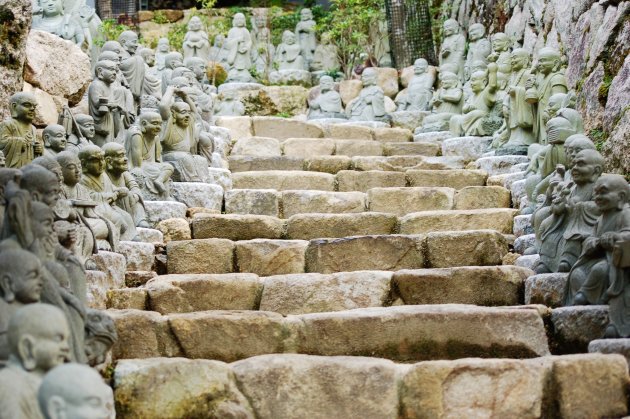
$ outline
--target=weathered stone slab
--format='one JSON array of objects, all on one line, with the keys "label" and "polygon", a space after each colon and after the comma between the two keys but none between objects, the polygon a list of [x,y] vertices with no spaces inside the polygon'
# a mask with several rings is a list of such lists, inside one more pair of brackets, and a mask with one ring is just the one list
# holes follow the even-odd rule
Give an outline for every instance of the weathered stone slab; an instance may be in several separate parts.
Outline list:
[{"label": "weathered stone slab", "polygon": [[617,339],[597,339],[590,342],[588,346],[588,353],[615,354],[623,355],[627,362],[630,360],[630,338],[619,338]]},{"label": "weathered stone slab", "polygon": [[152,243],[120,241],[119,246],[119,253],[123,254],[126,260],[126,271],[151,271],[154,261],[155,247]]},{"label": "weathered stone slab", "polygon": [[233,272],[233,260],[234,244],[231,240],[213,238],[211,239],[200,239],[184,241],[173,241],[167,244],[167,270],[169,274],[229,273]]},{"label": "weathered stone slab", "polygon": [[225,193],[225,212],[228,214],[242,214],[263,215],[277,217],[279,216],[279,193],[275,190],[253,189],[234,189]]},{"label": "weathered stone slab", "polygon": [[424,267],[424,257],[422,249],[424,236],[384,235],[382,236],[366,236],[348,237],[337,239],[323,239],[311,240],[306,252],[306,272],[327,273],[367,270],[373,270],[394,271],[402,269],[416,269]]},{"label": "weathered stone slab", "polygon": [[239,172],[255,171],[276,170],[290,171],[291,170],[303,170],[303,160],[304,159],[284,156],[276,157],[264,157],[242,156],[229,156],[229,168],[232,173]]},{"label": "weathered stone slab", "polygon": [[534,270],[540,259],[540,258],[538,254],[533,254],[535,255],[528,255],[520,256],[516,261],[514,265],[519,266]]},{"label": "weathered stone slab", "polygon": [[373,130],[368,127],[358,125],[346,124],[332,124],[327,127],[328,135],[330,138],[339,139],[348,139],[369,140],[373,140]]},{"label": "weathered stone slab", "polygon": [[400,222],[400,234],[418,234],[436,231],[454,231],[490,229],[506,234],[512,233],[513,218],[517,211],[513,209],[480,209],[476,210],[429,211],[414,213],[401,217]]},{"label": "weathered stone slab", "polygon": [[302,240],[272,240],[258,239],[256,240],[244,241],[236,243],[236,255],[237,265],[240,272],[249,272],[265,276],[300,273],[304,272],[305,266],[305,252],[309,242]]},{"label": "weathered stone slab", "polygon": [[425,157],[421,156],[357,156],[352,158],[352,169],[359,171],[385,171],[402,172],[411,168],[416,168],[423,164]]},{"label": "weathered stone slab", "polygon": [[317,125],[301,121],[277,117],[261,117],[257,116],[252,118],[253,131],[255,136],[270,137],[279,139],[298,138],[320,138],[324,137],[323,129]]},{"label": "weathered stone slab", "polygon": [[[123,254],[105,251],[100,251],[90,258],[95,262],[97,269],[107,275],[106,282],[110,288],[120,288],[124,286],[125,282],[125,272],[127,269],[127,262],[125,257]],[[90,287],[89,281],[87,286]]]},{"label": "weathered stone slab", "polygon": [[164,239],[164,243],[167,243],[171,241],[184,240],[188,240],[192,239],[190,225],[187,219],[183,218],[171,218],[159,222],[156,228],[162,232]]},{"label": "weathered stone slab", "polygon": [[259,215],[221,214],[214,215],[208,214],[199,214],[192,219],[192,234],[194,239],[221,238],[233,240],[249,240],[258,238],[271,239],[277,239],[282,237],[284,225],[283,221],[275,217]]},{"label": "weathered stone slab", "polygon": [[413,138],[413,142],[437,142],[439,143],[447,139],[454,138],[454,135],[449,131],[438,131],[436,132],[418,133],[414,133]]},{"label": "weathered stone slab", "polygon": [[335,154],[349,157],[360,156],[379,156],[383,155],[383,146],[381,143],[370,140],[337,140],[336,145]]},{"label": "weathered stone slab", "polygon": [[459,190],[469,186],[484,186],[487,178],[487,173],[477,170],[451,169],[453,170],[409,170],[405,172],[410,186],[415,187],[447,187]]},{"label": "weathered stone slab", "polygon": [[423,211],[448,210],[453,208],[454,202],[455,190],[451,188],[431,187],[406,187],[404,188],[373,188],[367,191],[367,197],[368,209],[371,211],[387,213],[393,213],[397,215],[403,215]]},{"label": "weathered stone slab", "polygon": [[404,173],[394,172],[366,171],[364,172],[352,171],[340,171],[336,176],[339,191],[357,191],[366,192],[370,189],[380,187],[402,187],[406,186],[406,179]]},{"label": "weathered stone slab", "polygon": [[106,298],[106,307],[109,309],[115,309],[122,310],[127,309],[146,310],[148,305],[148,294],[146,289],[140,288],[122,288],[118,289],[114,289],[107,291]]},{"label": "weathered stone slab", "polygon": [[492,137],[481,137],[467,136],[465,137],[457,137],[443,140],[441,144],[443,156],[460,156],[469,161],[476,160],[480,158],[488,149],[492,141]]},{"label": "weathered stone slab", "polygon": [[258,419],[299,418],[321,419],[342,418],[383,419],[396,419],[398,410],[398,366],[390,361],[379,359],[351,357],[323,357],[293,354],[259,356],[231,364],[240,388],[254,408]]},{"label": "weathered stone slab", "polygon": [[608,315],[608,306],[601,305],[599,306],[576,306],[556,308],[552,310],[551,321],[554,327],[553,338],[553,343],[554,353],[560,354],[586,352],[590,341],[601,338],[604,334],[606,328],[609,322]]},{"label": "weathered stone slab", "polygon": [[361,192],[336,192],[314,191],[284,191],[282,194],[282,205],[284,218],[288,218],[296,214],[311,213],[357,213],[364,212],[366,208],[366,195]]},{"label": "weathered stone slab", "polygon": [[310,139],[312,138],[291,138],[284,141],[282,145],[283,152],[285,156],[303,158],[307,158],[324,155],[325,156],[334,154],[335,150],[335,141],[330,139],[318,138]]},{"label": "weathered stone slab", "polygon": [[161,221],[173,218],[185,218],[187,208],[185,204],[179,202],[167,201],[145,201],[145,205],[147,220],[150,224],[156,225]]},{"label": "weathered stone slab", "polygon": [[421,125],[424,119],[431,112],[425,111],[398,111],[390,113],[391,119],[392,117],[391,123],[393,127],[403,128],[413,131],[417,127]]},{"label": "weathered stone slab", "polygon": [[164,243],[163,233],[157,229],[137,227],[136,229],[138,233],[138,237],[139,241],[154,244],[160,244]]},{"label": "weathered stone slab", "polygon": [[484,266],[501,264],[502,258],[508,251],[507,241],[502,234],[492,230],[477,230],[475,231],[441,232],[429,233],[427,237],[427,263],[429,267],[437,268],[463,266]]},{"label": "weathered stone slab", "polygon": [[352,159],[347,156],[317,156],[305,160],[304,169],[310,171],[321,172],[335,174],[342,170],[349,170],[351,167]]},{"label": "weathered stone slab", "polygon": [[509,208],[511,204],[511,198],[510,191],[500,186],[469,186],[459,190],[455,196],[455,202],[454,209],[459,209],[463,210],[472,209],[497,208]]},{"label": "weathered stone slab", "polygon": [[440,150],[439,144],[419,142],[394,142],[392,143],[387,143],[383,145],[383,153],[385,156],[406,155],[436,156]]},{"label": "weathered stone slab", "polygon": [[125,285],[128,287],[139,287],[145,284],[151,279],[157,276],[157,273],[153,271],[127,271],[125,274]]},{"label": "weathered stone slab", "polygon": [[475,165],[478,169],[486,171],[491,176],[509,173],[515,165],[528,162],[530,160],[525,156],[494,156],[482,157],[476,160]]},{"label": "weathered stone slab", "polygon": [[439,170],[460,169],[464,169],[466,162],[466,158],[459,156],[440,156],[438,157],[424,157],[422,164],[416,169],[431,170]]},{"label": "weathered stone slab", "polygon": [[381,142],[408,142],[412,141],[413,137],[412,133],[409,129],[396,127],[394,128],[374,128],[374,140]]},{"label": "weathered stone slab", "polygon": [[288,190],[316,190],[335,191],[335,176],[327,173],[310,172],[306,171],[301,172],[295,171],[281,171],[273,170],[271,171],[253,171],[233,174],[233,183],[235,189],[265,189]]},{"label": "weathered stone slab", "polygon": [[271,276],[263,279],[264,287],[260,304],[260,310],[277,312],[283,315],[338,311],[366,307],[377,307],[384,306],[389,299],[390,289],[391,272],[372,271],[358,271],[356,272],[344,272],[327,275],[315,273]]},{"label": "weathered stone slab", "polygon": [[236,156],[252,156],[271,157],[280,156],[281,154],[280,142],[276,138],[258,137],[243,138],[238,139],[232,148],[230,154]]},{"label": "weathered stone slab", "polygon": [[253,136],[253,132],[252,121],[249,116],[220,116],[216,119],[215,123],[217,126],[226,128],[230,130],[231,135],[233,139],[238,139],[247,138]]},{"label": "weathered stone slab", "polygon": [[516,238],[514,242],[514,251],[520,254],[524,254],[527,249],[536,245],[536,239],[535,234],[528,234],[526,235],[522,235]]},{"label": "weathered stone slab", "polygon": [[86,302],[89,307],[97,309],[103,309],[106,307],[107,297],[107,292],[112,289],[116,288],[111,279],[108,275],[100,271],[86,271]]},{"label": "weathered stone slab", "polygon": [[568,274],[564,273],[551,273],[549,274],[540,274],[530,276],[525,282],[525,304],[542,304],[554,308],[562,306],[567,282]]},{"label": "weathered stone slab", "polygon": [[519,215],[514,218],[514,223],[513,234],[517,237],[528,234],[534,233],[533,227],[531,224],[531,220],[532,216],[531,215]]},{"label": "weathered stone slab", "polygon": [[262,286],[256,275],[241,273],[237,274],[198,274],[176,275],[162,275],[151,280],[145,285],[149,298],[149,306],[151,310],[162,314],[179,313],[212,310],[254,310],[258,308]]},{"label": "weathered stone slab", "polygon": [[221,186],[198,182],[173,182],[172,191],[173,197],[178,201],[184,203],[188,207],[201,207],[218,210],[221,210],[223,199],[223,189]]},{"label": "weathered stone slab", "polygon": [[465,267],[435,269],[405,270],[395,272],[392,279],[398,293],[404,302],[409,305],[454,303],[490,306],[517,305],[522,303],[523,283],[527,277],[534,273],[528,269],[511,266],[475,267]]},{"label": "weathered stone slab", "polygon": [[295,215],[288,219],[287,224],[287,238],[308,240],[318,238],[329,238],[376,234],[390,234],[394,231],[397,221],[397,217],[391,214],[371,213],[357,213],[353,214],[301,214]]}]

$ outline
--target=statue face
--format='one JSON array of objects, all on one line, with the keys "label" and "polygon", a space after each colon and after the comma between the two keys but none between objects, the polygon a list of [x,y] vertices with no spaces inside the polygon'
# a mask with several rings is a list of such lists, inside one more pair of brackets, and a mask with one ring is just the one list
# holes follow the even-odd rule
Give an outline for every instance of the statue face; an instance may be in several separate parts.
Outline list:
[{"label": "statue face", "polygon": [[471,76],[470,81],[470,85],[473,92],[478,93],[482,91],[486,86],[486,84],[487,80],[485,74],[475,73]]},{"label": "statue face", "polygon": [[40,3],[44,17],[54,17],[59,15],[63,13],[63,4],[61,0],[41,0]]},{"label": "statue face", "polygon": [[602,172],[600,168],[590,162],[587,157],[583,155],[580,155],[572,159],[572,163],[571,174],[575,183],[579,185],[588,183],[594,181],[597,174]]},{"label": "statue face", "polygon": [[191,19],[189,22],[188,29],[191,31],[200,31],[202,28],[201,20],[197,17],[195,16],[191,18]]},{"label": "statue face", "polygon": [[110,391],[103,383],[99,385],[87,385],[81,388],[80,395],[70,401],[68,399],[64,405],[64,414],[63,418],[68,419],[107,419],[111,416],[108,406],[110,397],[107,396]]},{"label": "statue face", "polygon": [[62,127],[56,127],[50,130],[45,130],[47,131],[44,136],[44,141],[49,144],[50,148],[57,152],[65,150],[67,142],[66,137],[65,129]]},{"label": "statue face", "polygon": [[373,70],[370,71],[370,68],[363,70],[361,81],[362,80],[364,87],[369,86],[375,85],[377,80],[377,73]]},{"label": "statue face", "polygon": [[201,61],[197,62],[195,62],[192,66],[192,71],[197,80],[202,80],[203,78],[206,74],[207,70],[207,66],[205,62]]},{"label": "statue face", "polygon": [[595,185],[593,191],[593,200],[602,212],[608,212],[619,208],[626,202],[627,198],[624,192],[618,190],[603,177],[598,180]]},{"label": "statue face", "polygon": [[14,117],[16,119],[23,122],[30,123],[34,120],[36,113],[37,103],[34,96],[29,95],[20,99],[15,103],[11,104],[12,114]]},{"label": "statue face", "polygon": [[109,155],[104,159],[106,160],[107,170],[116,172],[121,173],[128,170],[128,160],[124,148],[122,148]]},{"label": "statue face", "polygon": [[158,42],[157,49],[158,51],[162,53],[166,53],[169,52],[170,48],[169,42],[167,38],[160,38]]},{"label": "statue face", "polygon": [[81,179],[82,169],[81,164],[78,158],[77,158],[70,162],[69,162],[64,166],[62,166],[62,171],[65,184],[69,186],[74,186],[79,183]]},{"label": "statue face", "polygon": [[1,277],[3,281],[8,280],[12,285],[12,289],[16,300],[24,304],[40,302],[41,293],[43,286],[43,280],[41,276],[41,264],[37,258],[33,257],[24,260],[20,260],[13,269],[13,272],[5,272]]},{"label": "statue face", "polygon": [[450,77],[448,77],[441,80],[442,84],[442,87],[445,89],[449,89],[454,88],[456,87],[458,82],[457,79]]},{"label": "statue face", "polygon": [[37,334],[31,334],[31,337],[34,341],[33,347],[34,351],[33,355],[37,369],[43,371],[48,371],[55,367],[70,361],[70,350],[68,341],[69,331],[65,318],[61,313],[60,315],[46,319],[46,327],[41,327]]},{"label": "statue face", "polygon": [[496,35],[492,38],[492,42],[491,42],[493,50],[499,52],[505,51],[508,49],[509,45],[509,38],[506,36],[496,36]]},{"label": "statue face", "polygon": [[557,113],[561,106],[561,101],[555,102],[557,101],[552,101],[550,100],[547,107],[543,110],[543,121],[545,124],[551,119],[555,117]]},{"label": "statue face", "polygon": [[147,50],[147,51],[143,56],[145,62],[148,66],[153,67],[155,64],[155,53],[151,50]]},{"label": "statue face", "polygon": [[472,25],[469,30],[469,37],[470,41],[474,41],[478,40],[482,38],[485,32],[485,28],[481,25]]},{"label": "statue face", "polygon": [[512,53],[510,59],[511,66],[513,71],[517,71],[522,69],[526,67],[528,63],[529,58],[527,55],[521,54]]},{"label": "statue face", "polygon": [[549,74],[553,71],[557,64],[557,57],[550,55],[545,55],[540,56],[538,60],[537,70],[544,74]]},{"label": "statue face", "polygon": [[459,26],[457,22],[453,20],[449,19],[444,24],[443,28],[444,36],[447,37],[451,36],[458,33],[459,30]]},{"label": "statue face", "polygon": [[95,151],[90,155],[83,161],[81,163],[83,168],[83,172],[89,174],[93,176],[100,176],[104,172],[105,168],[105,164],[104,153],[101,151],[97,152]]},{"label": "statue face", "polygon": [[40,197],[41,202],[47,205],[51,208],[55,206],[59,199],[59,195],[61,191],[59,181],[57,176],[54,181],[51,181],[40,186],[41,198]]},{"label": "statue face", "polygon": [[234,14],[233,22],[233,26],[241,28],[241,27],[245,27],[246,21],[244,14],[238,13],[235,15]]},{"label": "statue face", "polygon": [[186,106],[174,107],[172,109],[172,114],[174,118],[176,125],[181,126],[179,127],[185,128],[189,126],[191,119],[191,113],[190,109],[187,104]]},{"label": "statue face", "polygon": [[121,44],[123,48],[133,55],[137,49],[138,47],[138,39],[136,35],[135,37],[131,37],[120,41]]},{"label": "statue face", "polygon": [[285,44],[291,45],[295,44],[296,38],[295,40],[295,35],[292,33],[288,32],[283,36],[283,40]]},{"label": "statue face", "polygon": [[320,89],[321,93],[333,90],[334,86],[334,82],[332,78],[328,77],[322,77],[320,80]]},{"label": "statue face", "polygon": [[426,60],[422,59],[419,59],[415,61],[414,66],[414,74],[419,75],[424,74],[427,70],[428,64]]},{"label": "statue face", "polygon": [[95,128],[93,119],[89,119],[79,123],[78,122],[79,128],[83,136],[88,139],[92,139],[94,137],[95,133]]},{"label": "statue face", "polygon": [[302,9],[301,13],[300,11],[301,21],[305,21],[312,20],[313,18],[312,11],[309,9]]},{"label": "statue face", "polygon": [[116,80],[117,73],[117,69],[116,65],[112,62],[112,63],[105,64],[100,67],[97,72],[98,78],[103,81],[110,84]]},{"label": "statue face", "polygon": [[162,120],[158,116],[153,118],[142,119],[142,126],[143,132],[151,137],[155,137],[159,134],[161,130]]}]

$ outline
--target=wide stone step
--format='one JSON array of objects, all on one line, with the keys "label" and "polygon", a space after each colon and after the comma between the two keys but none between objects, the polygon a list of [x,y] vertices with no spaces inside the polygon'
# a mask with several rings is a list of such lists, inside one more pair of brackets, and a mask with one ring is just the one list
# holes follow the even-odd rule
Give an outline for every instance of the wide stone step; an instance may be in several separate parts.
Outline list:
[{"label": "wide stone step", "polygon": [[188,358],[221,360],[229,362],[257,355],[279,353],[297,353],[317,355],[347,355],[380,357],[401,361],[410,361],[463,358],[468,357],[501,358],[527,358],[548,355],[549,351],[542,317],[536,309],[516,308],[498,308],[449,304],[366,308],[333,312],[283,316],[277,313],[258,311],[210,311],[166,315],[136,310],[108,310],[116,322],[119,338],[113,348],[113,359],[119,359],[184,356]]},{"label": "wide stone step", "polygon": [[451,303],[493,306],[522,304],[523,282],[533,272],[527,269],[508,266],[468,267],[404,270],[394,272],[382,271],[361,271],[326,274],[312,273],[286,274],[263,277],[253,274],[206,274],[164,275],[151,279],[142,287],[117,289],[109,292],[108,308],[149,310],[165,314],[213,310],[257,310],[277,312],[283,315],[338,311],[370,307],[384,307],[393,305],[444,304]]},{"label": "wide stone step", "polygon": [[386,419],[490,417],[495,418],[582,418],[621,417],[627,413],[627,402],[624,389],[629,378],[625,359],[619,355],[590,354],[520,360],[510,359],[463,359],[451,361],[427,361],[410,364],[398,364],[386,359],[361,357],[283,354],[256,356],[229,364],[219,361],[177,358],[160,358],[120,360],[113,371],[113,386],[118,418],[185,417],[189,418],[224,417],[271,419],[324,419],[341,418]]}]

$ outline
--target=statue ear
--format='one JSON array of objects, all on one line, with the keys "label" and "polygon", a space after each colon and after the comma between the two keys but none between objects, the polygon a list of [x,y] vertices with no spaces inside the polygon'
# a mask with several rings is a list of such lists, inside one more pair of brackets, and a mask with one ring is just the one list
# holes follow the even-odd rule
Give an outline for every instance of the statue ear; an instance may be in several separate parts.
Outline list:
[{"label": "statue ear", "polygon": [[34,353],[35,339],[29,334],[25,334],[20,337],[17,348],[19,357],[22,362],[23,368],[27,371],[31,371],[35,369],[37,364]]},{"label": "statue ear", "polygon": [[620,199],[618,205],[617,204],[617,209],[622,210],[628,201],[628,195],[626,192],[622,191],[620,191],[619,194]]},{"label": "statue ear", "polygon": [[66,401],[61,397],[56,395],[51,397],[47,402],[46,407],[45,405],[46,412],[42,412],[44,416],[52,419],[62,419],[66,418]]},{"label": "statue ear", "polygon": [[596,165],[594,169],[594,173],[597,178],[603,173],[603,167],[599,165]]},{"label": "statue ear", "polygon": [[15,295],[12,286],[12,279],[9,275],[5,273],[0,276],[0,292],[2,293],[4,300],[8,303],[12,303],[15,299]]}]

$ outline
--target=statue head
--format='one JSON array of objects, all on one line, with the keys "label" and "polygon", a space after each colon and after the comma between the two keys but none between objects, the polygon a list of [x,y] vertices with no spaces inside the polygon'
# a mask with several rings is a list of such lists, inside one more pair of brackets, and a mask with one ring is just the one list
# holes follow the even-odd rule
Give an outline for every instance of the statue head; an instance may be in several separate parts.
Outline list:
[{"label": "statue head", "polygon": [[376,70],[374,68],[368,67],[363,72],[361,76],[362,83],[364,88],[370,86],[376,85],[377,81],[378,74]]},{"label": "statue head", "polygon": [[330,44],[331,40],[331,36],[329,32],[325,32],[321,34],[321,40],[320,40],[322,45],[326,45]]},{"label": "statue head", "polygon": [[59,242],[54,226],[54,213],[52,209],[43,203],[39,202],[32,202],[32,228],[34,237],[39,239],[38,255],[47,259],[54,259],[55,249]]},{"label": "statue head", "polygon": [[521,48],[517,48],[512,51],[510,56],[510,60],[512,71],[518,71],[528,66],[530,57],[530,53],[525,49]]},{"label": "statue head", "polygon": [[546,75],[559,70],[561,63],[561,57],[559,51],[553,48],[549,47],[544,47],[538,51],[538,61],[536,67],[539,72]]},{"label": "statue head", "polygon": [[572,164],[572,160],[575,158],[576,154],[583,150],[596,150],[595,144],[584,134],[574,134],[567,138],[564,145],[565,152],[567,159],[568,164],[570,168]]},{"label": "statue head", "polygon": [[144,135],[150,138],[154,138],[159,134],[161,130],[162,122],[161,116],[158,112],[143,111],[139,117],[139,121],[140,127]]},{"label": "statue head", "polygon": [[138,55],[140,55],[144,61],[149,67],[153,67],[155,64],[155,53],[152,49],[148,48],[140,48],[138,51]]},{"label": "statue head", "polygon": [[218,48],[222,48],[224,44],[225,38],[222,34],[219,34],[215,36],[214,42],[214,46]]},{"label": "statue head", "polygon": [[593,149],[585,149],[578,152],[572,160],[571,174],[574,182],[579,185],[595,182],[598,177],[602,174],[605,162],[603,157],[600,153]]},{"label": "statue head", "polygon": [[111,142],[104,144],[102,148],[105,156],[106,171],[119,175],[123,173],[128,170],[128,161],[125,148],[122,144],[115,142]]},{"label": "statue head", "polygon": [[554,117],[548,121],[546,125],[547,137],[547,141],[551,144],[560,144],[564,143],[567,138],[572,135],[576,134],[576,131],[574,127],[571,122],[564,118],[558,117]]},{"label": "statue head", "polygon": [[158,40],[157,47],[157,51],[164,54],[169,52],[170,50],[170,46],[168,38],[161,38]]},{"label": "statue head", "polygon": [[113,392],[105,383],[97,371],[83,364],[69,363],[55,368],[45,375],[38,392],[38,402],[44,419],[107,419],[111,417],[111,410],[113,403]]},{"label": "statue head", "polygon": [[510,39],[505,33],[499,32],[492,35],[491,39],[492,49],[496,52],[500,52],[507,51],[510,46]]},{"label": "statue head", "polygon": [[604,213],[622,210],[630,198],[630,187],[623,176],[615,174],[604,174],[596,181],[593,190],[593,199],[600,211]]},{"label": "statue head", "polygon": [[43,17],[46,18],[55,17],[64,14],[64,6],[62,0],[39,0],[39,4],[42,10]]},{"label": "statue head", "polygon": [[194,86],[194,84],[197,79],[195,73],[188,68],[189,67],[181,66],[183,67],[178,67],[173,70],[172,74],[172,78],[183,78],[187,80],[187,86],[190,87]]},{"label": "statue head", "polygon": [[487,72],[487,63],[481,60],[477,60],[473,61],[470,68],[471,74],[478,71]]},{"label": "statue head", "polygon": [[10,360],[17,361],[23,369],[39,376],[43,376],[46,372],[57,366],[69,361],[70,357],[70,349],[68,341],[70,332],[66,318],[62,310],[55,306],[48,304],[34,303],[25,305],[17,310],[9,321],[7,337],[10,354]]},{"label": "statue head", "polygon": [[300,15],[301,21],[306,21],[311,20],[313,19],[313,15],[311,9],[307,8],[305,8],[300,11]]},{"label": "statue head", "polygon": [[482,38],[485,34],[486,29],[485,29],[484,25],[479,23],[475,23],[470,26],[468,31],[469,35],[469,41],[476,41]]},{"label": "statue head", "polygon": [[98,79],[109,85],[115,81],[117,76],[117,65],[114,61],[105,60],[103,61],[97,61],[95,68],[95,74]]},{"label": "statue head", "polygon": [[63,126],[56,124],[49,124],[43,131],[42,138],[43,136],[44,144],[46,145],[56,152],[59,152],[65,150],[67,142],[65,129]]},{"label": "statue head", "polygon": [[86,139],[90,140],[94,137],[95,133],[95,129],[94,120],[92,116],[85,114],[78,114],[74,116],[78,126],[81,133]]},{"label": "statue head", "polygon": [[105,159],[103,150],[99,147],[95,145],[88,145],[81,150],[78,155],[82,168],[83,174],[88,174],[94,176],[100,176],[105,170]]},{"label": "statue head", "polygon": [[189,32],[190,31],[201,31],[202,29],[202,23],[201,19],[197,16],[193,16],[190,20],[187,27]]},{"label": "statue head", "polygon": [[245,27],[246,23],[246,19],[243,13],[236,13],[233,18],[233,27],[241,28]]},{"label": "statue head", "polygon": [[34,254],[28,251],[20,249],[9,249],[0,252],[0,288],[1,298],[6,302],[10,304],[16,301],[23,304],[27,304],[39,302],[43,285],[43,280],[41,276],[42,267],[39,258]]},{"label": "statue head", "polygon": [[105,361],[106,355],[109,350],[118,339],[115,323],[112,318],[104,311],[91,309],[86,309],[86,317],[85,326],[87,333],[85,344],[88,361],[92,366],[100,364]]},{"label": "statue head", "polygon": [[415,75],[419,75],[423,74],[427,72],[428,64],[427,60],[423,58],[420,58],[414,61],[414,73]]},{"label": "statue head", "polygon": [[457,75],[454,73],[447,71],[443,71],[445,72],[440,72],[440,78],[441,84],[443,89],[449,89],[457,87],[459,83],[459,79]]},{"label": "statue head", "polygon": [[206,74],[207,70],[207,64],[205,60],[199,57],[188,57],[184,62],[185,66],[194,73],[196,80],[201,81],[203,80]]},{"label": "statue head", "polygon": [[175,69],[175,68],[183,66],[183,57],[181,53],[177,52],[169,52],[165,57],[165,67],[169,69]]},{"label": "statue head", "polygon": [[570,122],[574,129],[576,133],[584,133],[583,124],[583,120],[581,114],[577,110],[570,108],[561,108],[556,112],[556,116],[566,119]]},{"label": "statue head", "polygon": [[285,30],[283,33],[282,37],[282,41],[284,44],[291,45],[295,44],[296,40],[295,35],[294,33],[288,30]]},{"label": "statue head", "polygon": [[185,89],[189,87],[190,87],[190,83],[189,79],[183,76],[178,76],[180,77],[174,77],[170,80],[169,85],[174,87],[178,89]]},{"label": "statue head", "polygon": [[20,182],[20,187],[29,192],[32,200],[37,202],[41,202],[51,207],[55,206],[59,198],[60,190],[59,180],[56,174],[49,170],[39,165],[33,164],[29,164],[21,168],[22,174]]},{"label": "statue head", "polygon": [[82,169],[80,160],[76,154],[70,151],[66,151],[59,153],[56,157],[57,162],[60,164],[62,170],[64,182],[67,186],[73,187],[80,182],[81,178],[81,173]]},{"label": "statue head", "polygon": [[9,102],[11,117],[21,122],[31,124],[35,118],[36,115],[37,101],[33,94],[25,92],[18,92],[10,97]]},{"label": "statue head", "polygon": [[474,93],[479,93],[484,90],[488,82],[487,73],[480,71],[476,71],[471,75],[470,80],[470,84],[471,88]]},{"label": "statue head", "polygon": [[558,93],[553,95],[549,98],[548,103],[546,107],[543,111],[543,115],[542,119],[545,124],[552,118],[556,116],[557,112],[561,107],[566,97],[566,93]]},{"label": "statue head", "polygon": [[101,49],[101,54],[108,51],[116,53],[120,60],[121,56],[122,58],[123,49],[122,45],[117,41],[109,40],[111,41],[106,41],[103,45]]},{"label": "statue head", "polygon": [[174,123],[178,126],[182,128],[186,128],[190,125],[191,121],[191,111],[190,107],[187,103],[183,102],[176,102],[171,106],[171,111]]},{"label": "statue head", "polygon": [[460,29],[459,23],[455,20],[453,19],[449,19],[444,22],[443,27],[443,34],[445,38],[456,34],[459,33]]},{"label": "statue head", "polygon": [[334,89],[334,81],[332,77],[325,75],[324,75],[320,77],[319,84],[320,88],[320,92],[323,93],[330,91]]},{"label": "statue head", "polygon": [[138,47],[138,35],[132,31],[128,30],[121,33],[118,38],[118,41],[123,48],[131,55],[134,55]]},{"label": "statue head", "polygon": [[116,63],[117,69],[119,68],[121,60],[121,57],[113,51],[102,51],[99,55],[97,61],[97,62],[102,61],[108,60],[113,62]]}]

